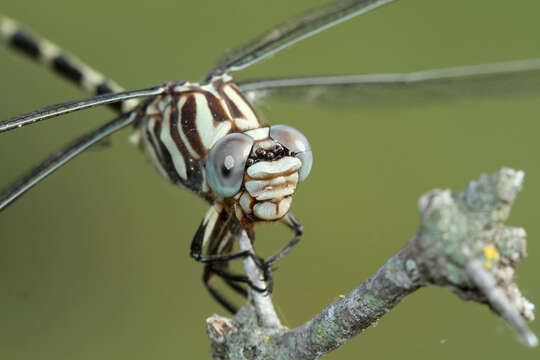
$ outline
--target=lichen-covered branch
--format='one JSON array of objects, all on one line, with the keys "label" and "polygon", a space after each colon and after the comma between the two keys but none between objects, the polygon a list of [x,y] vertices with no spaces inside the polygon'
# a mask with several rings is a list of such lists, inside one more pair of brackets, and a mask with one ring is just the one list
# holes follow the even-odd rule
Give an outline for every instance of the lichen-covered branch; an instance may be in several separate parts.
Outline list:
[{"label": "lichen-covered branch", "polygon": [[435,285],[449,289],[463,299],[479,302],[487,305],[514,328],[528,346],[537,346],[537,338],[527,327],[526,320],[533,320],[533,305],[522,296],[512,276],[520,260],[526,255],[526,242],[524,229],[504,226],[504,222],[508,217],[512,203],[520,190],[524,174],[510,169],[502,169],[496,173],[471,182],[465,191],[452,194],[449,190],[434,190],[421,197],[419,204],[421,223],[416,235],[371,277],[346,296],[329,305],[311,320],[298,328],[288,331],[282,328],[263,326],[261,321],[265,316],[258,307],[244,306],[232,320],[215,316],[207,320],[207,328],[212,344],[214,359],[315,359],[335,349],[363,331],[398,304],[403,298],[423,286]]}]

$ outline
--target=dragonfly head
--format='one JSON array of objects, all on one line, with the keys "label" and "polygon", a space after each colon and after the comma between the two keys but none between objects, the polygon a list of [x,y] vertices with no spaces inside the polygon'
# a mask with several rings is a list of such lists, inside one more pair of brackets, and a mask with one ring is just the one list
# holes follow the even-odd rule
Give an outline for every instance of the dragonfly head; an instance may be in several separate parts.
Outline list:
[{"label": "dragonfly head", "polygon": [[260,128],[240,133],[231,133],[218,140],[210,151],[206,163],[206,168],[208,184],[216,196],[223,199],[233,199],[236,216],[241,222],[258,221],[272,221],[281,219],[288,213],[297,184],[307,178],[312,166],[312,152],[308,141],[299,131],[283,124],[270,127]]}]

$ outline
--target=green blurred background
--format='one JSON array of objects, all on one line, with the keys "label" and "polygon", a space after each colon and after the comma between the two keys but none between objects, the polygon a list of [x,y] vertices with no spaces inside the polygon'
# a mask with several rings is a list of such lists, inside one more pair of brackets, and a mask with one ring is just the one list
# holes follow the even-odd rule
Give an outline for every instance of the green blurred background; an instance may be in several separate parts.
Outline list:
[{"label": "green blurred background", "polygon": [[[202,266],[189,258],[189,244],[208,205],[188,192],[170,186],[128,140],[129,129],[114,135],[109,149],[88,151],[41,184],[0,215],[0,359],[206,359],[209,349],[203,321],[213,313],[226,314],[207,294],[200,281]],[[517,276],[524,295],[534,302],[540,301],[540,257],[538,207],[540,200],[539,95],[384,108],[335,108],[284,100],[265,101],[258,109],[267,122],[289,124],[302,130],[311,141],[316,160],[309,180],[299,187],[292,209],[306,227],[305,237],[297,249],[280,263],[273,298],[282,319],[290,328],[301,325],[340,294],[346,293],[368,277],[415,233],[418,223],[416,204],[420,195],[433,188],[463,189],[468,181],[504,166],[526,170],[526,183],[508,223],[528,230],[530,257],[521,263]],[[323,0],[279,1],[80,1],[52,0],[44,1],[4,1],[0,10],[75,54],[131,90],[171,80],[200,80],[221,54],[291,16],[327,2]],[[512,3],[501,0],[453,1],[403,0],[319,34],[235,76],[239,79],[269,76],[415,71],[432,68],[540,57],[539,26],[540,1],[526,0]],[[409,297],[368,331],[327,357],[332,359],[377,358],[455,359],[459,358],[538,359],[539,351],[525,348],[506,325],[483,306],[463,302],[443,289],[426,288]],[[113,117],[107,109],[98,109],[1,135],[0,148],[0,181],[3,186],[69,139]],[[32,63],[0,48],[0,120],[47,105],[83,97],[84,93]],[[266,255],[275,252],[291,235],[280,226],[274,224],[257,227],[257,250]],[[539,321],[530,326],[540,334]]]}]

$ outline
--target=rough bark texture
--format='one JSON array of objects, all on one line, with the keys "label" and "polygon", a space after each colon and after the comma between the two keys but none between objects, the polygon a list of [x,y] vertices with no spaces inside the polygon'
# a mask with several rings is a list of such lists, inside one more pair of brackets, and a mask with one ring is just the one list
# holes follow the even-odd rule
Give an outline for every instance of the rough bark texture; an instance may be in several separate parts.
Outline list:
[{"label": "rough bark texture", "polygon": [[537,338],[527,327],[526,320],[534,320],[533,305],[523,298],[513,279],[513,273],[521,258],[526,255],[525,230],[508,226],[503,225],[509,214],[512,203],[521,188],[524,172],[509,169],[503,169],[490,176],[483,176],[469,183],[465,191],[452,194],[447,190],[433,190],[420,198],[419,205],[421,224],[415,236],[393,256],[371,277],[346,296],[329,305],[311,320],[299,327],[289,331],[280,327],[260,325],[270,323],[275,324],[276,319],[265,319],[267,312],[263,305],[245,306],[232,320],[215,315],[207,320],[207,329],[212,345],[212,353],[215,359],[315,359],[335,349],[363,331],[398,304],[403,298],[422,286],[435,285],[449,289],[463,299],[486,304],[516,330],[527,346],[537,346]]}]

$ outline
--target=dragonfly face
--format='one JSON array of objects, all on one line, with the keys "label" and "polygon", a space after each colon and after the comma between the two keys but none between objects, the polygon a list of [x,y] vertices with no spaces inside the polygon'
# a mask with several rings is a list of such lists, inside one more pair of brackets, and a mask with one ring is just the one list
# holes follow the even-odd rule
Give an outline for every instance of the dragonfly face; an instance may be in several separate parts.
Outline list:
[{"label": "dragonfly face", "polygon": [[281,219],[288,213],[297,183],[304,180],[309,174],[312,164],[312,155],[310,146],[306,138],[297,130],[289,126],[279,125],[251,130],[244,133],[236,133],[228,135],[219,140],[210,151],[206,164],[209,186],[218,197],[223,198],[233,197],[235,214],[238,220],[246,225],[254,221],[272,221]]}]

